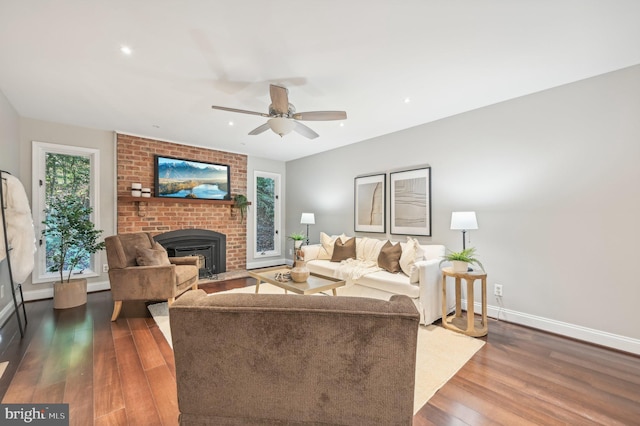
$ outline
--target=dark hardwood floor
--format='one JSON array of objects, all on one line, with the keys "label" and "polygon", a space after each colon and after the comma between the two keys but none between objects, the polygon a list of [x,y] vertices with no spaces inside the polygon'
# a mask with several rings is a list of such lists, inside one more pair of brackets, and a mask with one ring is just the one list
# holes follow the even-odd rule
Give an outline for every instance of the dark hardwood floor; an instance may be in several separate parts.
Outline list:
[{"label": "dark hardwood floor", "polygon": [[[173,353],[143,303],[125,303],[121,316],[115,324],[110,321],[112,302],[110,291],[89,294],[87,306],[64,310],[54,310],[52,300],[30,302],[26,304],[29,321],[25,337],[21,340],[14,317],[0,329],[0,362],[10,361],[0,381],[0,393],[3,403],[69,403],[71,425],[176,425],[178,416]],[[531,424],[542,425],[569,424],[640,425],[640,357],[618,352],[507,323],[491,320],[485,346],[414,416],[414,425],[481,425],[488,424],[521,425]],[[252,278],[203,285],[204,291],[213,292],[255,284]]]}]

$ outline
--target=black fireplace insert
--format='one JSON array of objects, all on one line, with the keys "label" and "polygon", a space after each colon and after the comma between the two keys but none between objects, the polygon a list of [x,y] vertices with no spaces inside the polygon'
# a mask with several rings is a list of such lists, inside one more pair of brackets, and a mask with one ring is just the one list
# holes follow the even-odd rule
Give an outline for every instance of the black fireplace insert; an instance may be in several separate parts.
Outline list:
[{"label": "black fireplace insert", "polygon": [[200,265],[199,276],[201,279],[214,277],[219,273],[226,272],[226,235],[213,231],[202,229],[185,229],[183,230],[170,231],[156,236],[153,238],[166,249],[170,257],[199,256],[201,260]]}]

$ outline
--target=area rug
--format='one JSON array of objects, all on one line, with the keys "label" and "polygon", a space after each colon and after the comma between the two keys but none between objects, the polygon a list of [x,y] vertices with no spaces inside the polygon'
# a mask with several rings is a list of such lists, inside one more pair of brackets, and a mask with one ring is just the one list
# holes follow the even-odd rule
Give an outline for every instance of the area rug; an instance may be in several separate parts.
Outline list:
[{"label": "area rug", "polygon": [[0,379],[4,373],[5,372],[7,367],[9,363],[10,362],[7,361],[0,363]]},{"label": "area rug", "polygon": [[[484,341],[450,331],[438,326],[431,325],[427,326],[420,326],[418,334],[416,368],[416,379],[414,403],[414,414],[452,377],[456,374],[459,369],[484,345]],[[170,346],[172,347],[167,302],[149,305],[148,308],[157,324]],[[260,293],[282,294],[284,290],[263,282],[260,286]],[[255,286],[248,286],[214,294],[231,293],[255,293]]]}]

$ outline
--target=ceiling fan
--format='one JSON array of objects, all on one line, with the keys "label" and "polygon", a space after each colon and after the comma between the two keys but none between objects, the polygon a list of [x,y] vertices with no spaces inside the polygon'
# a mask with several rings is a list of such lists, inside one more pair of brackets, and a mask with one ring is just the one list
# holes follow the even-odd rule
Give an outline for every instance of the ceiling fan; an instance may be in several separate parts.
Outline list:
[{"label": "ceiling fan", "polygon": [[293,130],[309,139],[313,139],[319,136],[315,131],[296,120],[309,121],[318,121],[341,120],[348,118],[345,111],[322,111],[296,112],[295,107],[288,101],[288,88],[270,84],[270,91],[271,103],[269,107],[269,113],[263,113],[219,106],[211,106],[215,109],[233,112],[256,115],[269,118],[266,123],[249,132],[249,135],[258,135],[269,129],[282,137]]}]

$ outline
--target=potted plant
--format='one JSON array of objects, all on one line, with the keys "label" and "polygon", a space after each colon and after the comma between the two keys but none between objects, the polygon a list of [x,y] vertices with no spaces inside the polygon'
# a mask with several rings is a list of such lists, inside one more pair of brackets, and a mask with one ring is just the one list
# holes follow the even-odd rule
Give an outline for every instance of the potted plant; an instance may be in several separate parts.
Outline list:
[{"label": "potted plant", "polygon": [[303,243],[306,238],[305,234],[301,232],[294,232],[290,234],[289,233],[288,238],[294,241],[295,253],[294,263],[290,273],[291,278],[294,282],[301,283],[306,281],[310,274],[310,272],[306,265],[306,263],[304,260],[304,255],[303,251],[301,247]]},{"label": "potted plant", "polygon": [[47,254],[53,263],[49,268],[49,272],[58,272],[60,280],[53,283],[54,295],[54,308],[61,309],[79,306],[86,303],[87,295],[87,278],[71,279],[72,273],[88,255],[104,249],[106,243],[97,241],[103,230],[96,230],[94,224],[90,218],[93,209],[85,204],[82,199],[74,195],[66,194],[52,197],[45,210],[46,219],[42,222],[45,226],[42,232],[43,236],[49,237],[51,243],[47,245]]},{"label": "potted plant", "polygon": [[240,210],[241,216],[241,222],[243,221],[247,211],[247,209],[250,204],[250,203],[245,195],[241,194],[236,194],[233,199],[234,203],[234,208],[238,208]]},{"label": "potted plant", "polygon": [[479,266],[483,271],[485,269],[479,260],[475,258],[476,249],[472,247],[463,250],[459,252],[455,252],[449,251],[448,252],[441,261],[440,265],[445,262],[448,261],[452,262],[454,272],[464,272],[468,271],[468,264],[475,264]]},{"label": "potted plant", "polygon": [[306,238],[305,234],[301,232],[294,232],[289,235],[288,234],[288,238],[294,241],[294,246],[297,250],[298,249],[302,246],[303,242]]}]

